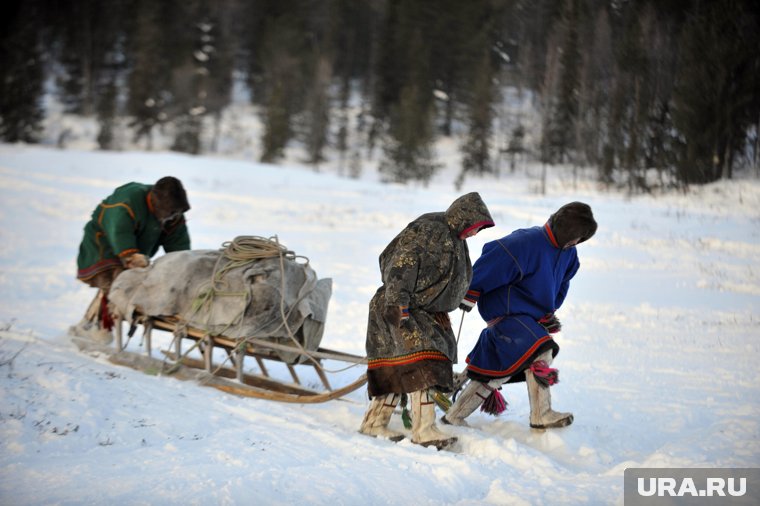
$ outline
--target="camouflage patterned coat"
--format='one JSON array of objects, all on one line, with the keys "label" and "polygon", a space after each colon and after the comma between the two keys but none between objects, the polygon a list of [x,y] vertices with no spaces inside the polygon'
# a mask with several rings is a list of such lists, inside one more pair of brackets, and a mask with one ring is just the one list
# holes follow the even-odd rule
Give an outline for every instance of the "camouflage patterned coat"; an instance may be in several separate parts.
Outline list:
[{"label": "camouflage patterned coat", "polygon": [[[383,284],[370,302],[366,348],[368,360],[368,389],[370,396],[392,393],[406,393],[432,387],[448,392],[452,387],[452,364],[457,358],[456,340],[447,313],[458,308],[469,286],[472,276],[472,268],[466,241],[460,237],[466,232],[493,226],[493,219],[478,193],[470,193],[457,199],[446,212],[430,213],[421,216],[409,224],[383,251],[379,260]],[[383,316],[387,306],[408,307],[409,317],[399,328],[388,323]]]}]

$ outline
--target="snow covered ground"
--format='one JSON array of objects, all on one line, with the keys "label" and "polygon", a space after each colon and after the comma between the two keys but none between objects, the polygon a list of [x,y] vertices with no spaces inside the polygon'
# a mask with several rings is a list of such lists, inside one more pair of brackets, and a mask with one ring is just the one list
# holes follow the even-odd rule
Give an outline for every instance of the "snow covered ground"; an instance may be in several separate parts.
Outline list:
[{"label": "snow covered ground", "polygon": [[[598,191],[593,183],[572,184],[559,168],[551,171],[547,196],[535,193],[536,181],[526,176],[468,181],[458,193],[444,174],[428,187],[379,184],[373,177],[351,180],[298,168],[163,153],[64,151],[40,147],[0,145],[0,440],[0,505],[62,504],[418,504],[623,504],[623,471],[629,467],[760,467],[760,388],[757,371],[760,348],[760,187],[758,180],[722,182],[679,195],[628,198]],[[363,355],[368,302],[379,284],[377,256],[403,225],[424,212],[444,210],[460,193],[479,190],[498,224],[469,241],[473,261],[484,243],[521,227],[541,224],[560,204],[579,199],[592,205],[599,224],[598,235],[578,248],[582,267],[559,314],[564,330],[559,336],[561,383],[552,389],[556,408],[576,414],[573,426],[553,431],[534,431],[528,427],[528,402],[524,384],[504,387],[509,411],[496,418],[477,413],[470,418],[472,428],[445,428],[461,438],[455,453],[369,438],[356,433],[367,403],[365,388],[341,400],[318,405],[290,405],[237,397],[168,377],[152,376],[109,364],[104,358],[78,352],[66,336],[67,327],[79,320],[94,291],[74,279],[80,231],[97,202],[126,181],[152,182],[164,175],[175,175],[184,181],[193,207],[188,216],[194,248],[215,248],[239,235],[276,236],[298,254],[308,256],[317,274],[334,280],[323,346]],[[474,312],[466,316],[459,348],[462,358],[471,349],[484,322]],[[363,371],[357,368],[331,375],[334,385],[348,384]],[[139,336],[129,346],[139,352]],[[391,425],[401,429],[400,416]],[[457,328],[459,312],[451,314]]]}]

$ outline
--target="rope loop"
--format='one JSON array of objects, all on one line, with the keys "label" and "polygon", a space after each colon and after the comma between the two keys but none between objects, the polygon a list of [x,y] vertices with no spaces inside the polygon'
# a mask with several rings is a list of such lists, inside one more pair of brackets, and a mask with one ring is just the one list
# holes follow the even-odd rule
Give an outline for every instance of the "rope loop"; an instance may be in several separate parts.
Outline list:
[{"label": "rope loop", "polygon": [[227,241],[222,244],[222,251],[224,256],[234,263],[247,263],[253,260],[268,258],[283,257],[288,260],[294,261],[299,258],[306,260],[305,264],[308,265],[309,261],[307,257],[296,255],[294,251],[287,249],[284,245],[280,244],[277,235],[267,238],[256,236],[238,236],[232,241]]}]

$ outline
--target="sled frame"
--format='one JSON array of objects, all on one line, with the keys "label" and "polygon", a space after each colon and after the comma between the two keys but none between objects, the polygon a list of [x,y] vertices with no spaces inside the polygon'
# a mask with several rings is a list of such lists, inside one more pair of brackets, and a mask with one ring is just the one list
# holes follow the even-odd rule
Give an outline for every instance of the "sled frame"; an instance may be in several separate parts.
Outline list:
[{"label": "sled frame", "polygon": [[[127,351],[123,331],[123,319],[117,317],[115,321],[115,339],[116,353],[109,358],[113,362],[144,370],[148,367],[172,374],[180,367],[203,371],[202,377],[195,378],[203,384],[237,395],[293,403],[320,403],[341,397],[363,386],[367,382],[366,373],[350,384],[336,390],[332,388],[322,365],[323,359],[359,365],[366,364],[368,360],[364,357],[319,347],[316,351],[308,351],[309,358],[303,357],[303,350],[279,343],[253,337],[239,339],[222,336],[212,336],[201,330],[184,325],[179,318],[171,316],[154,317],[135,314],[134,322],[138,322],[144,327],[143,340],[145,347],[145,357],[138,361]],[[159,360],[153,357],[152,332],[156,329],[173,333],[173,350],[161,350],[165,360]],[[313,368],[325,388],[324,392],[315,391],[303,385],[296,369],[298,365]],[[287,382],[271,377],[265,361],[282,362],[287,368],[293,382]],[[182,348],[185,338],[200,348],[202,360],[183,356]],[[222,349],[229,357],[232,367],[217,366],[213,362],[214,349]],[[286,363],[278,357],[277,351],[295,352],[302,354],[296,364]],[[247,356],[253,358],[261,371],[261,375],[244,372],[244,367]],[[133,322],[129,334],[133,335],[137,324]]]}]

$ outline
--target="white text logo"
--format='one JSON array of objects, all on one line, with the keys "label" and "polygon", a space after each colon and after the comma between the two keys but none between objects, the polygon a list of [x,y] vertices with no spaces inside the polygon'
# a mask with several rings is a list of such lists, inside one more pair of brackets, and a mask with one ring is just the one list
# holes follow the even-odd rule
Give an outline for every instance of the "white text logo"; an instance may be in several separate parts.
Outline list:
[{"label": "white text logo", "polygon": [[644,478],[638,477],[638,494],[645,497],[656,496],[671,496],[682,497],[686,496],[703,497],[707,497],[724,496],[728,495],[736,497],[745,495],[746,491],[746,478],[706,478],[706,488],[698,489],[692,478],[684,478],[680,482],[676,479],[667,477],[653,478]]}]

